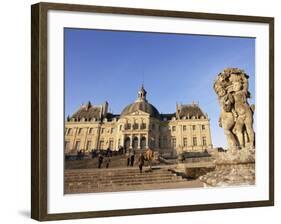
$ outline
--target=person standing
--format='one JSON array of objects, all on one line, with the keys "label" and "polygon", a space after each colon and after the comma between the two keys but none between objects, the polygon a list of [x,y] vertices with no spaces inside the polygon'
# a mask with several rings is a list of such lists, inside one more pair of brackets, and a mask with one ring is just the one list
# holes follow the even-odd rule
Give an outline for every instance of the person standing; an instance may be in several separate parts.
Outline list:
[{"label": "person standing", "polygon": [[102,165],[103,161],[103,156],[101,150],[98,155],[98,168],[100,169]]},{"label": "person standing", "polygon": [[130,150],[129,149],[127,150],[126,151],[127,164],[127,168],[130,164]]},{"label": "person standing", "polygon": [[142,169],[144,164],[145,158],[143,153],[141,153],[139,158],[138,159],[138,163],[140,171],[140,173],[142,173]]},{"label": "person standing", "polygon": [[133,149],[132,148],[130,158],[130,162],[131,164],[129,165],[133,166],[134,164],[135,154],[135,150]]},{"label": "person standing", "polygon": [[148,161],[148,165],[151,172],[152,170],[152,165],[153,155],[154,157],[153,152],[151,148],[148,148],[146,152],[146,156],[145,154],[146,160]]},{"label": "person standing", "polygon": [[111,161],[112,153],[111,149],[109,147],[106,152],[105,159],[106,159],[105,164],[106,162],[106,168],[109,168],[109,165]]}]

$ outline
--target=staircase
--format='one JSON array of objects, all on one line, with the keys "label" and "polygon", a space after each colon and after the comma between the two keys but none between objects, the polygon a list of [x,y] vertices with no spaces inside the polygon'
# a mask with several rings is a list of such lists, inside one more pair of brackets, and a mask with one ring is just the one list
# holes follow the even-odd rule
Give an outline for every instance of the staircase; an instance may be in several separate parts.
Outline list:
[{"label": "staircase", "polygon": [[141,174],[138,168],[134,167],[130,168],[108,169],[79,169],[65,170],[65,193],[79,193],[102,192],[127,191],[136,190],[161,189],[184,187],[197,187],[203,185],[197,181],[190,181],[179,176],[171,172],[168,167],[162,167],[155,169],[150,173],[147,166]]}]

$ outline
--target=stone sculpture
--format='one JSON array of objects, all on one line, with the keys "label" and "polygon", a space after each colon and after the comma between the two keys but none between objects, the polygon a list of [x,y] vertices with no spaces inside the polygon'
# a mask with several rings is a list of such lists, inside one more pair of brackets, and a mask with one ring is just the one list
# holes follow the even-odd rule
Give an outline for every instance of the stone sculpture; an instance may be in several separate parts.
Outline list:
[{"label": "stone sculpture", "polygon": [[223,72],[219,73],[214,83],[213,87],[217,95],[220,104],[221,112],[219,121],[219,125],[223,128],[227,139],[228,147],[229,150],[246,148],[249,149],[254,149],[255,140],[255,136],[253,128],[253,121],[254,105],[250,106],[247,99],[251,96],[248,90],[248,80],[249,76],[242,70],[238,68],[227,68],[223,70]]}]

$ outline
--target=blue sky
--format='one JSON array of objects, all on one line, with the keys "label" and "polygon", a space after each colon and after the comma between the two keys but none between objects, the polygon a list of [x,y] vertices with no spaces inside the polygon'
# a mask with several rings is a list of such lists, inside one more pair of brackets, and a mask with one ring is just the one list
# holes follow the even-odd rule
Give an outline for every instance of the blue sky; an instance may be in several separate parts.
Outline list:
[{"label": "blue sky", "polygon": [[217,74],[227,67],[238,67],[244,69],[250,77],[249,86],[252,96],[249,103],[255,103],[255,38],[249,38],[177,34],[111,31],[86,29],[73,29],[65,28],[65,116],[73,114],[81,104],[90,101],[94,104],[100,104],[107,100],[109,103],[110,111],[114,113],[120,113],[124,107],[136,99],[138,90],[143,82],[147,93],[147,99],[162,113],[175,113],[176,103],[188,104],[194,101],[199,102],[199,106],[210,116],[212,138],[214,146],[226,146],[226,141],[222,129],[218,126],[219,108],[217,98],[213,90],[213,82]]}]

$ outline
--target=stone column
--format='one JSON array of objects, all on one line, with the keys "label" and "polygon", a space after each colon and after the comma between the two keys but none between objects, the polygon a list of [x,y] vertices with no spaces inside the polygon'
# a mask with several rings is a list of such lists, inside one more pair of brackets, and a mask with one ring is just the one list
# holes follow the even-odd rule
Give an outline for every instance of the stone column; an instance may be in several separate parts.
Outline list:
[{"label": "stone column", "polygon": [[134,147],[133,146],[133,135],[131,133],[130,138],[130,148]]},{"label": "stone column", "polygon": [[139,134],[138,137],[138,149],[141,149],[141,134]]}]

